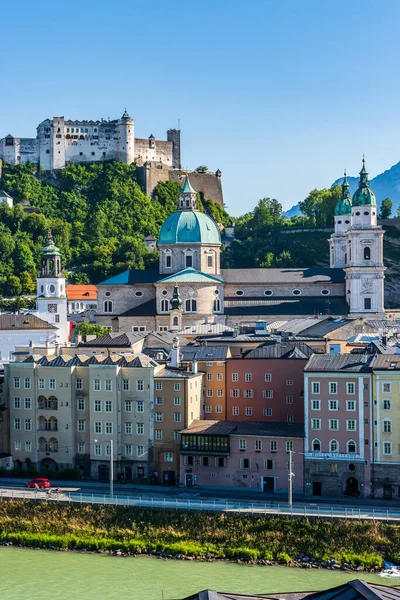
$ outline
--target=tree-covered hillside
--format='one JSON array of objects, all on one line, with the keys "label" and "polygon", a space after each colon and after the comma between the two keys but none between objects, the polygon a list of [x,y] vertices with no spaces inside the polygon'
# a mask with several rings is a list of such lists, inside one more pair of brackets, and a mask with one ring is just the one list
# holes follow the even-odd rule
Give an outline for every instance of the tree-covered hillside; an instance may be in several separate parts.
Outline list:
[{"label": "tree-covered hillside", "polygon": [[[36,165],[16,166],[4,165],[1,187],[14,198],[14,209],[0,206],[0,294],[4,296],[34,292],[36,276],[47,229],[51,228],[63,255],[66,270],[72,272],[71,280],[77,283],[96,282],[128,268],[144,269],[157,265],[158,254],[148,250],[143,238],[149,235],[157,236],[160,228],[167,216],[176,210],[180,185],[174,182],[161,183],[155,189],[153,198],[149,198],[137,183],[135,165],[129,166],[115,161],[82,165],[69,165],[50,178],[46,173],[37,171]],[[227,224],[231,219],[221,207],[210,200],[204,200],[204,207],[215,219]],[[40,213],[29,213],[20,205],[23,200],[29,200],[30,205],[39,209]]]}]

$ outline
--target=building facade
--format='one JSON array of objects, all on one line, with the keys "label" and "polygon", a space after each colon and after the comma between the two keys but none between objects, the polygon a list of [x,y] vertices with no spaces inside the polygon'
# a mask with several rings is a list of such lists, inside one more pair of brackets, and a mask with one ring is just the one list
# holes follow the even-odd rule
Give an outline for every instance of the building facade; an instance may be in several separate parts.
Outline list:
[{"label": "building facade", "polygon": [[289,451],[293,452],[292,471],[295,475],[293,479],[293,491],[299,493],[303,492],[303,426],[298,424],[289,424],[249,422],[235,422],[229,421],[197,421],[181,432],[181,457],[180,484],[186,487],[199,486],[222,488],[235,487],[242,489],[251,489],[270,493],[287,492],[289,476]]},{"label": "building facade", "polygon": [[245,354],[243,358],[232,358],[227,361],[227,419],[234,421],[252,421],[278,423],[303,423],[304,412],[303,371],[313,351],[307,344],[288,342],[274,343],[266,344]]},{"label": "building facade", "polygon": [[128,480],[145,479],[153,472],[154,420],[154,376],[163,368],[144,354],[135,355],[93,356],[59,356],[50,360],[44,356],[30,356],[24,362],[8,364],[5,373],[5,397],[8,403],[9,414],[11,454],[15,465],[21,468],[34,466],[41,472],[55,472],[61,469],[77,467],[83,476],[104,479],[109,479],[111,441],[113,445],[114,461],[114,476]]},{"label": "building facade", "polygon": [[372,362],[373,380],[373,399],[371,425],[372,441],[371,449],[372,455],[372,493],[374,498],[379,498],[400,500],[400,442],[399,438],[400,424],[400,355],[377,355]]},{"label": "building facade", "polygon": [[372,376],[370,365],[373,357],[348,354],[344,355],[313,355],[304,369],[304,414],[305,436],[304,444],[305,460],[305,494],[315,496],[342,496],[369,497],[371,493],[371,424]]}]

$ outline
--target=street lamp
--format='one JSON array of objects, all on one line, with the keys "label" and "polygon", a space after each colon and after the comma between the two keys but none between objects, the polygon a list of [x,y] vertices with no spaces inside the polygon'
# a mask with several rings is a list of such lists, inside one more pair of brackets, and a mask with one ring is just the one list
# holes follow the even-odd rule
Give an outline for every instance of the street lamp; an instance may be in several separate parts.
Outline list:
[{"label": "street lamp", "polygon": [[292,459],[293,451],[289,449],[289,471],[288,478],[289,482],[288,489],[288,505],[291,509],[292,507],[292,495],[293,487],[292,489],[293,483],[293,475],[294,477],[293,468],[293,457]]}]

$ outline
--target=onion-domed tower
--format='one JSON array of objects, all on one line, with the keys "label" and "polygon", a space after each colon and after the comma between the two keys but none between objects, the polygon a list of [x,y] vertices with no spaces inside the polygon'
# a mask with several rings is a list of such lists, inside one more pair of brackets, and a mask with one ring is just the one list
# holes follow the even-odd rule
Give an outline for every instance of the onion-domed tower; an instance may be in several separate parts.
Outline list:
[{"label": "onion-domed tower", "polygon": [[370,189],[364,157],[358,187],[352,198],[352,226],[345,234],[347,242],[346,247],[347,260],[345,269],[346,275],[346,298],[349,305],[350,313],[384,313],[384,275],[385,269],[383,261],[383,229],[377,225],[377,209],[375,193]]},{"label": "onion-domed tower", "polygon": [[342,191],[341,196],[336,206],[334,220],[335,230],[330,239],[330,264],[331,268],[344,268],[346,265],[347,258],[345,233],[351,228],[352,220],[352,207],[350,194],[350,190],[345,170],[342,186]]},{"label": "onion-domed tower", "polygon": [[220,275],[220,254],[221,240],[218,228],[212,218],[198,210],[196,192],[191,185],[187,174],[185,181],[179,193],[179,203],[178,210],[167,218],[160,231],[158,242],[160,254],[159,273],[165,275],[172,274],[187,268],[192,268],[210,275]]}]

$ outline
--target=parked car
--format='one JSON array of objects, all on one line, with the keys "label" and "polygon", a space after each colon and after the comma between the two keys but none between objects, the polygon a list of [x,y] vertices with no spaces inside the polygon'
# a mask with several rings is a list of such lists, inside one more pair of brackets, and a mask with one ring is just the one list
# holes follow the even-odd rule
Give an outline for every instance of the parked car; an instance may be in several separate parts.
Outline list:
[{"label": "parked car", "polygon": [[47,489],[51,487],[51,485],[50,481],[46,478],[35,478],[25,484],[27,488],[36,488],[37,485],[37,487]]}]

